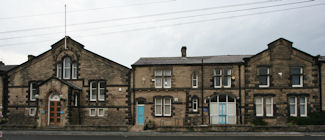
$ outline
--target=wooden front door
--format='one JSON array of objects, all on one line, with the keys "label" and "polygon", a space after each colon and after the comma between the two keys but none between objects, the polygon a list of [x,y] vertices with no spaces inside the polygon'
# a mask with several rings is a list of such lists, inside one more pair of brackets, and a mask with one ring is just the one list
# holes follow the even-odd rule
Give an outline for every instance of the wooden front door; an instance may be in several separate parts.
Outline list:
[{"label": "wooden front door", "polygon": [[59,101],[50,101],[50,124],[53,125],[58,125],[61,121],[61,113],[60,115],[61,109],[61,105]]}]

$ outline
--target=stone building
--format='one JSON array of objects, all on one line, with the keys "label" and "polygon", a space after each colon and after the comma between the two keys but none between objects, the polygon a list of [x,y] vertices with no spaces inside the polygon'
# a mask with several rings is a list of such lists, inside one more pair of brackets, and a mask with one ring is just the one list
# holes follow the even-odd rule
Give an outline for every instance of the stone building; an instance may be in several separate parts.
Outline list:
[{"label": "stone building", "polygon": [[320,112],[321,96],[319,88],[319,66],[318,57],[310,55],[293,47],[291,41],[281,38],[269,44],[267,49],[255,55],[229,55],[213,56],[191,57],[186,57],[186,47],[181,48],[182,57],[163,57],[141,58],[132,65],[133,72],[132,93],[133,100],[132,105],[134,123],[140,125],[150,122],[154,122],[158,126],[178,127],[189,125],[241,124],[249,124],[258,119],[262,119],[270,125],[286,125],[288,116],[297,117],[307,117],[310,112]]},{"label": "stone building", "polygon": [[6,125],[12,126],[52,127],[57,128],[76,125],[87,126],[127,126],[131,121],[130,95],[129,84],[130,69],[122,65],[98,55],[84,48],[84,46],[69,37],[65,37],[51,46],[51,49],[37,56],[29,55],[26,62],[13,68],[6,72],[6,77],[4,80],[5,85],[3,94],[5,98],[3,105],[4,108],[3,115],[9,119]]}]

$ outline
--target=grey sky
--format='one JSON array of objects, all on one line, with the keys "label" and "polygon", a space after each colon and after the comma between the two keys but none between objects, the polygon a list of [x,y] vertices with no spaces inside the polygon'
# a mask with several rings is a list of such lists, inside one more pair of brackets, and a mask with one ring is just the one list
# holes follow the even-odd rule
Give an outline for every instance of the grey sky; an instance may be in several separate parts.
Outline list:
[{"label": "grey sky", "polygon": [[[293,42],[295,47],[313,55],[325,55],[325,9],[324,0],[317,0],[313,1],[307,0],[135,0],[72,0],[68,1],[62,0],[36,0],[30,1],[10,0],[1,2],[0,9],[0,60],[7,64],[20,64],[27,61],[27,54],[38,55],[49,49],[50,45],[64,37],[64,4],[67,3],[67,25],[68,35],[77,41],[85,45],[85,48],[128,67],[141,57],[151,57],[180,56],[180,46],[188,46],[188,56],[239,54],[255,54],[267,48],[267,44],[281,37],[285,38]],[[164,15],[159,15],[140,18],[127,18],[127,20],[115,20],[119,18],[134,17],[195,9],[199,9],[232,5],[228,7]],[[236,16],[304,6],[309,5],[320,5],[313,7],[263,14],[230,18]],[[15,30],[54,26],[61,25],[55,28],[47,28],[43,30],[35,30],[19,32]],[[223,17],[227,18],[189,24],[177,25],[181,23],[214,19]],[[179,18],[175,20],[161,20],[182,17],[187,17],[193,15],[207,15],[188,18]],[[297,4],[288,4],[284,6],[276,6],[268,8],[257,8],[283,4],[288,3],[299,3]],[[102,22],[77,25],[70,25],[95,21]],[[239,7],[238,4],[246,4]],[[254,10],[242,10],[254,8]],[[42,16],[30,16],[42,14]],[[16,45],[5,45],[7,44],[18,44]]]}]

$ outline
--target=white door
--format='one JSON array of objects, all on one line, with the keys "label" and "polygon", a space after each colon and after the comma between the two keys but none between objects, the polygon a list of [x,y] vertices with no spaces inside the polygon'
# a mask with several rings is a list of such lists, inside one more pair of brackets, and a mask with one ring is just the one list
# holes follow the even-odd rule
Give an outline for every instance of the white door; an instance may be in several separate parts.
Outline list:
[{"label": "white door", "polygon": [[216,102],[210,102],[210,123],[213,124],[218,124],[218,103]]},{"label": "white door", "polygon": [[236,124],[236,102],[228,102],[227,107],[227,124]]}]

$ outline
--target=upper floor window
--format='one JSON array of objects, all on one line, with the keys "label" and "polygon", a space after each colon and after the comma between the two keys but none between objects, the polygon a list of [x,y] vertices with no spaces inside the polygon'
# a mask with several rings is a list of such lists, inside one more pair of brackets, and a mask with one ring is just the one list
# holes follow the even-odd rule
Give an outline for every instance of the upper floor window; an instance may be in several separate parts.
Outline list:
[{"label": "upper floor window", "polygon": [[61,79],[63,76],[63,79],[77,79],[78,70],[77,68],[77,64],[76,62],[72,62],[71,58],[69,57],[65,57],[61,63],[60,61],[57,65],[57,77]]},{"label": "upper floor window", "polygon": [[217,88],[221,88],[223,86],[225,88],[230,88],[231,86],[231,69],[223,69],[225,70],[219,69],[215,69],[214,74],[214,87]]},{"label": "upper floor window", "polygon": [[31,82],[30,85],[29,89],[30,95],[30,101],[35,101],[36,100],[35,96],[37,93],[37,83],[35,82]]},{"label": "upper floor window", "polygon": [[257,96],[259,97],[255,97],[255,106],[256,116],[264,116],[264,114],[269,117],[272,117],[273,115],[273,97],[267,96],[263,97],[261,96]]},{"label": "upper floor window", "polygon": [[292,87],[302,87],[303,85],[303,68],[301,67],[292,67],[291,70],[291,79]]},{"label": "upper floor window", "polygon": [[90,101],[94,101],[98,100],[99,101],[104,101],[105,99],[105,90],[106,86],[105,88],[106,84],[105,81],[91,81],[90,84]]},{"label": "upper floor window", "polygon": [[77,79],[77,63],[73,63],[72,66],[72,79]]},{"label": "upper floor window", "polygon": [[63,78],[66,79],[70,79],[71,75],[71,61],[70,57],[65,57],[63,61]]},{"label": "upper floor window", "polygon": [[58,64],[57,65],[57,76],[60,80],[62,77],[62,64],[60,63]]},{"label": "upper floor window", "polygon": [[[155,73],[155,87],[158,88],[163,88],[161,87],[167,88],[171,88],[171,70],[156,70]],[[162,82],[163,81],[165,82]]]},{"label": "upper floor window", "polygon": [[295,117],[298,116],[298,110],[299,108],[299,113],[301,117],[307,117],[307,97],[289,97],[289,112],[290,116],[291,116]]},{"label": "upper floor window", "polygon": [[192,88],[198,88],[198,75],[195,73],[193,73],[192,78]]},{"label": "upper floor window", "polygon": [[167,97],[156,97],[155,100],[155,116],[171,116],[171,104],[172,106],[171,98]]},{"label": "upper floor window", "polygon": [[259,75],[258,73],[259,81],[259,87],[269,87],[270,85],[270,72],[268,67],[261,67],[258,69]]}]

